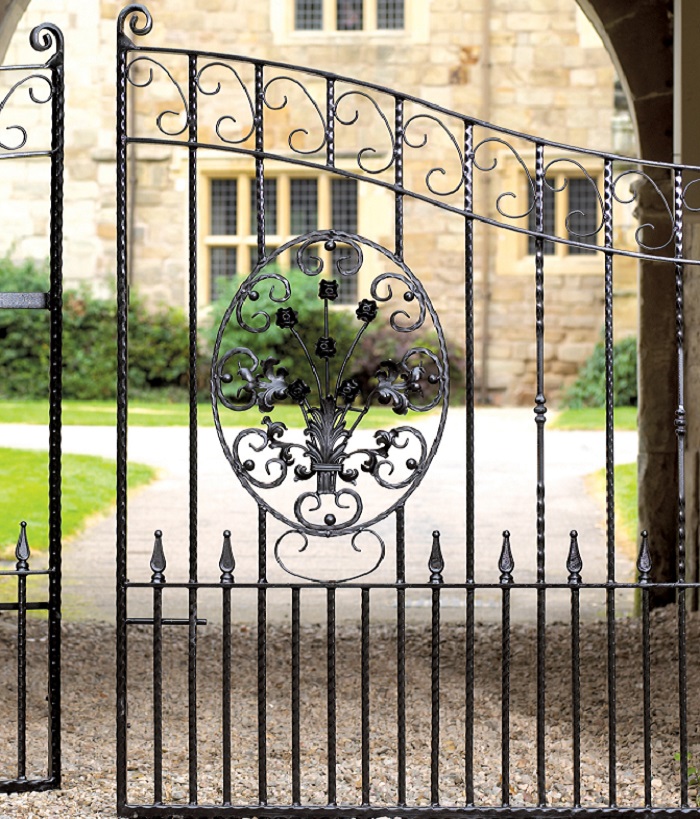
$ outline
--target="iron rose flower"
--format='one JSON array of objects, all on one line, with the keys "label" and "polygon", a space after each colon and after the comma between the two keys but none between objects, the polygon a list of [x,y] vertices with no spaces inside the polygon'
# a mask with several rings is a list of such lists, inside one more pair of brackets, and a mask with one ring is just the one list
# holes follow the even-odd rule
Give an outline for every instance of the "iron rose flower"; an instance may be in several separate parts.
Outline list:
[{"label": "iron rose flower", "polygon": [[317,356],[326,359],[335,356],[336,352],[336,341],[331,337],[320,337],[316,343],[315,351]]},{"label": "iron rose flower", "polygon": [[287,307],[285,308],[278,308],[276,315],[276,323],[278,327],[285,329],[290,329],[296,325],[298,320],[298,313],[291,308]]},{"label": "iron rose flower", "polygon": [[356,311],[356,315],[359,320],[368,323],[374,320],[378,311],[377,304],[374,300],[362,299],[359,303]]},{"label": "iron rose flower", "polygon": [[342,382],[339,388],[339,394],[347,403],[351,403],[357,396],[360,392],[360,386],[355,379],[351,378],[352,379],[347,379]]},{"label": "iron rose flower", "polygon": [[331,301],[335,301],[338,297],[338,282],[334,280],[327,280],[321,279],[319,282],[319,298]]},{"label": "iron rose flower", "polygon": [[290,398],[298,403],[302,403],[311,390],[309,386],[301,379],[297,379],[287,387],[287,392]]}]

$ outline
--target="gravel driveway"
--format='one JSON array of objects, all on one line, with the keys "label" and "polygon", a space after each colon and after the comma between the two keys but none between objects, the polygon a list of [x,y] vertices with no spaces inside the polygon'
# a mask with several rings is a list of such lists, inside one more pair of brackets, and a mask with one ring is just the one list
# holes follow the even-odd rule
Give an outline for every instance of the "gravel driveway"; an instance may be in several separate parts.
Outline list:
[{"label": "gravel driveway", "polygon": [[[85,819],[115,816],[113,629],[105,624],[68,623],[64,633],[64,789],[60,792],[0,797],[0,818]],[[653,804],[678,805],[676,651],[676,622],[672,609],[652,616]],[[639,621],[629,619],[618,622],[618,776],[620,805],[643,805],[642,687]],[[476,668],[475,784],[478,804],[500,804],[500,629],[492,624],[477,627]],[[583,805],[603,805],[607,792],[607,725],[604,623],[585,625],[582,650],[582,783]],[[572,797],[570,661],[568,626],[556,624],[548,629],[547,799],[554,805],[569,805]],[[530,626],[515,626],[512,641],[511,770],[513,805],[534,805],[536,785],[534,765],[535,709],[535,632]],[[395,635],[385,626],[377,626],[372,636],[372,801],[379,803],[395,801]],[[325,776],[325,632],[307,625],[302,632],[302,787],[304,801],[323,803]],[[445,805],[463,802],[464,692],[464,627],[454,623],[444,627],[442,645],[442,694],[441,799]],[[411,803],[427,804],[429,789],[430,686],[428,629],[415,625],[408,631],[408,795]],[[254,800],[256,770],[255,630],[238,626],[234,635],[234,790],[239,804]],[[338,799],[353,802],[359,799],[360,765],[358,686],[359,630],[349,625],[338,629]],[[270,801],[290,801],[289,632],[281,625],[269,629],[268,722]],[[199,659],[199,760],[201,801],[220,798],[220,631],[217,625],[202,628]],[[186,672],[186,634],[171,628],[165,648],[166,709],[164,743],[165,795],[176,802],[187,801],[186,700],[182,686]],[[150,715],[150,632],[131,632],[129,798],[149,800],[151,796]],[[11,698],[15,687],[11,617],[0,617],[0,689],[8,694],[0,703],[0,719],[6,729],[14,718]],[[30,764],[38,765],[46,743],[41,731],[45,707],[42,673],[32,673],[29,698],[34,734],[29,753]],[[700,618],[690,615],[688,679],[697,681],[700,670]],[[700,755],[700,706],[691,681],[689,725],[691,751]],[[11,735],[4,733],[0,753],[3,771],[14,754]],[[41,624],[32,620],[31,632],[40,640]]]}]

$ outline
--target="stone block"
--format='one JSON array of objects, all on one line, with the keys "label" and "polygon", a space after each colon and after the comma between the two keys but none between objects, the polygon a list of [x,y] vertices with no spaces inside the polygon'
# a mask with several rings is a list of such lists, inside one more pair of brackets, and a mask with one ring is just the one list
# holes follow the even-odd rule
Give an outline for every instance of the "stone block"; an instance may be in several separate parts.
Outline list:
[{"label": "stone block", "polygon": [[595,345],[594,342],[585,342],[573,343],[567,342],[559,345],[557,352],[558,361],[579,364],[584,362],[591,354]]},{"label": "stone block", "polygon": [[537,31],[547,26],[547,15],[524,12],[512,12],[506,13],[506,19],[505,24],[507,29],[514,32],[531,31]]},{"label": "stone block", "polygon": [[117,232],[115,222],[99,222],[97,226],[97,236],[101,239],[112,241],[116,240]]},{"label": "stone block", "polygon": [[570,73],[570,80],[572,85],[579,86],[585,86],[594,87],[597,83],[597,75],[595,70],[588,68],[582,68],[578,69],[573,69]]}]

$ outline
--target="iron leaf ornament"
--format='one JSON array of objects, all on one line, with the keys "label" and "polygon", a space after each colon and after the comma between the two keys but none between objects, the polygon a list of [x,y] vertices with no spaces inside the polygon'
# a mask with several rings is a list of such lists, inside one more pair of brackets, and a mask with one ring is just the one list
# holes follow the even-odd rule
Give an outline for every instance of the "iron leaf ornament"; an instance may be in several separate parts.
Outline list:
[{"label": "iron leaf ornament", "polygon": [[[273,515],[300,532],[331,537],[365,530],[406,498],[420,482],[435,452],[444,426],[449,385],[446,347],[439,320],[422,285],[404,264],[386,249],[363,238],[337,231],[318,231],[280,247],[257,266],[236,293],[223,318],[214,350],[211,385],[215,424],[223,451],[244,487]],[[383,405],[402,418],[441,406],[442,412],[435,436],[430,444],[421,430],[407,423],[390,429],[372,429],[372,407]],[[396,340],[396,355],[380,361],[370,381],[356,376],[362,337],[371,328]],[[356,277],[370,252],[378,256],[385,269],[371,280],[368,297],[360,298],[353,309],[341,307],[339,277]],[[304,372],[293,372],[272,356],[259,353],[265,347],[265,333],[273,324],[286,335],[289,349],[296,348],[305,364]],[[232,443],[227,440],[221,413],[224,409],[238,413],[255,408],[264,414],[261,427],[249,427],[237,433]],[[369,476],[382,490],[405,490],[397,501],[395,493],[379,511],[365,511],[360,475]],[[316,485],[297,494],[291,509],[281,509],[263,493],[289,482]],[[276,405],[297,405],[301,414],[303,436],[273,418]],[[317,302],[312,306],[295,299],[295,283],[301,276],[318,277]],[[250,345],[225,348],[224,334],[228,326],[250,334]],[[324,276],[323,248],[343,253],[332,278]],[[354,336],[348,346],[332,331],[337,321],[355,321]],[[285,250],[296,252],[297,268],[283,274],[274,265]],[[323,327],[321,335],[307,327],[308,308],[322,311]],[[261,294],[269,293],[270,308],[261,301]],[[376,488],[371,497],[376,507]]]}]

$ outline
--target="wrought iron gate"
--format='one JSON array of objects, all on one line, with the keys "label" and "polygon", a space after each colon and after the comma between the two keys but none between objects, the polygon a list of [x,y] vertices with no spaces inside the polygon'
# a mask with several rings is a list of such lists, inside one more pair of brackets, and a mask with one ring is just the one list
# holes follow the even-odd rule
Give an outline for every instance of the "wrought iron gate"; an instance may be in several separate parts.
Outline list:
[{"label": "wrought iron gate", "polygon": [[[119,16],[117,49],[118,295],[118,809],[121,816],[387,816],[497,814],[685,815],[689,810],[686,597],[699,585],[686,579],[683,505],[685,413],[682,377],[678,381],[678,574],[672,583],[656,583],[645,532],[637,560],[638,579],[617,577],[614,508],[613,273],[616,258],[652,258],[673,267],[677,307],[675,346],[683,373],[683,272],[683,220],[690,186],[685,169],[581,151],[501,129],[408,95],[317,70],[241,56],[141,45],[153,24],[147,8],[132,3]],[[187,536],[159,519],[149,568],[134,558],[146,549],[146,532],[127,531],[128,300],[131,248],[130,150],[166,149],[185,167],[190,344]],[[475,532],[475,241],[482,226],[521,238],[527,245],[533,283],[535,522],[531,567],[515,568],[518,547],[507,531],[497,544],[479,542]],[[545,559],[545,271],[556,268],[555,249],[600,258],[606,369],[606,535],[600,560],[586,558],[589,532],[571,533],[564,566]],[[200,218],[210,180],[222,178],[222,157],[250,184],[251,241],[240,253],[252,260],[222,308],[204,390],[198,356],[204,256],[209,253]],[[270,227],[278,182],[286,172],[350,180],[387,196],[391,227],[389,239],[329,220],[280,235]],[[677,737],[670,740],[680,757],[675,803],[656,806],[652,761],[653,721],[650,593],[670,586],[677,593]],[[618,606],[637,594],[642,620],[638,645],[643,796],[623,795],[619,774]],[[463,338],[449,349],[434,303],[440,298],[439,276],[423,281],[441,259],[422,260],[411,233],[429,221],[448,234],[457,219],[464,266],[460,283],[441,304],[462,303]],[[533,757],[512,739],[512,699],[523,677],[513,678],[513,604],[533,597],[535,612]],[[429,507],[419,501],[447,422],[451,373],[452,362],[464,361],[465,384],[455,390],[464,401],[463,487],[456,503],[445,485]],[[202,447],[215,434],[231,471],[218,506],[219,546],[202,536],[198,480],[205,462]],[[599,598],[604,610],[604,698],[594,704],[585,699],[581,602]],[[630,247],[619,243],[613,229],[617,213],[635,205],[635,194],[622,191],[629,180],[646,185],[666,208],[667,234],[639,228]],[[548,603],[562,598],[568,614],[567,689],[553,701],[548,690]],[[595,760],[600,796],[592,802],[582,789],[582,717],[590,707],[605,710],[605,758]],[[485,695],[499,698],[499,718],[492,732],[501,765],[483,772],[476,740]],[[548,779],[549,731],[565,722],[571,762],[567,782]],[[584,181],[596,221],[588,228],[583,209],[568,203],[563,219],[553,220],[554,203],[568,200],[569,176]],[[521,186],[481,202],[479,182],[509,161]],[[531,769],[536,788],[531,803],[518,802],[510,789],[517,766]],[[272,334],[300,352],[293,372],[265,351]],[[444,698],[444,677],[456,673],[454,641],[460,639],[461,705]],[[479,651],[499,667],[497,691],[479,690]],[[477,622],[482,601],[498,607],[498,626],[481,637]],[[150,703],[129,696],[131,673],[152,678]],[[416,717],[414,685],[427,679],[428,718]],[[281,405],[299,414],[305,432],[297,434],[278,418]],[[199,426],[201,391],[209,394],[214,427]],[[152,648],[130,653],[131,634],[148,629]],[[430,613],[425,636],[410,620],[421,606]],[[442,555],[447,538],[463,544],[452,564]],[[374,686],[380,668],[390,668],[391,685]],[[361,356],[375,358],[375,372],[362,376]],[[165,563],[185,553],[177,580]],[[490,572],[480,571],[477,558],[491,550]],[[351,309],[338,307],[349,291],[358,294]],[[444,166],[429,151],[442,139]],[[219,229],[232,249],[237,228]],[[553,783],[565,796],[554,805],[548,795]],[[287,674],[271,678],[272,655]],[[397,426],[378,415],[382,407],[396,415]],[[358,626],[340,636],[341,618]],[[454,607],[460,627],[444,621]],[[209,103],[226,102],[211,118]],[[467,512],[464,530],[458,520],[459,506]]]},{"label": "wrought iron gate", "polygon": [[[32,162],[50,160],[50,191],[47,183],[46,197],[50,199],[49,265],[50,277],[48,292],[0,292],[0,309],[23,309],[49,311],[48,339],[43,338],[38,317],[35,341],[49,347],[49,450],[47,468],[48,500],[48,566],[36,569],[37,559],[31,557],[29,543],[32,539],[32,527],[18,520],[18,537],[15,567],[0,572],[3,588],[10,590],[10,583],[15,586],[16,601],[6,602],[13,592],[3,595],[0,612],[17,612],[16,655],[17,677],[16,769],[0,771],[0,793],[47,790],[61,787],[60,705],[61,613],[61,406],[62,384],[62,273],[64,108],[64,45],[61,30],[49,22],[33,28],[30,38],[31,46],[38,52],[54,51],[45,63],[0,67],[3,79],[9,77],[9,87],[0,103],[0,110],[8,108],[20,119],[21,107],[15,104],[20,93],[27,93],[30,101],[46,108],[46,116],[38,135],[30,133],[18,121],[4,129],[0,149],[0,160]],[[27,681],[29,674],[47,674],[47,730],[42,727],[41,706],[27,703]],[[47,612],[47,641],[30,652],[27,630],[28,612]],[[40,761],[45,749],[47,743],[46,762]]]}]

